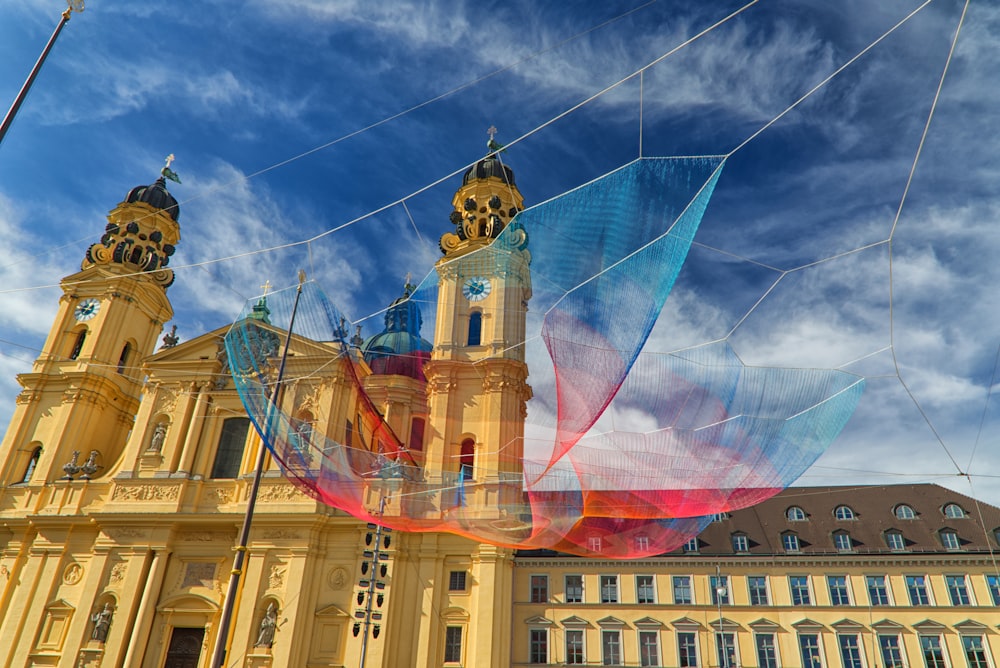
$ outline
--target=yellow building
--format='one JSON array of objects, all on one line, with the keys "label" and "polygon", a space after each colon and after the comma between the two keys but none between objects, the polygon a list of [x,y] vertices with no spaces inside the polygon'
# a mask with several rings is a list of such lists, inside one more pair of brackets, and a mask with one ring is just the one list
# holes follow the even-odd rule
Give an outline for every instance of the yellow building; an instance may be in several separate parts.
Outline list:
[{"label": "yellow building", "polygon": [[[64,278],[59,313],[32,371],[18,376],[24,388],[0,451],[0,588],[0,666],[199,667],[209,665],[260,441],[251,428],[228,372],[220,328],[180,344],[171,332],[158,352],[153,349],[172,311],[166,292],[174,277],[167,265],[180,239],[179,207],[163,181],[135,188],[109,215],[103,237],[87,251],[81,271]],[[360,581],[365,578],[367,526],[298,492],[270,462],[263,479],[225,666],[357,666],[366,635],[368,666],[505,665],[509,657],[513,552],[448,534],[392,534],[388,571],[378,589],[372,633],[357,633]],[[426,477],[460,476],[478,490],[498,489],[514,475],[529,390],[521,342],[530,287],[526,253],[512,249],[501,273],[463,256],[491,241],[524,204],[510,172],[494,154],[470,169],[455,197],[456,232],[443,235],[439,302],[433,347],[404,321],[421,318],[413,306],[401,299],[386,313],[386,331],[365,343],[356,368],[381,414],[422,458]],[[337,370],[291,385],[300,424],[351,444],[357,397]],[[315,370],[337,345],[293,339],[288,371]],[[469,375],[463,362],[486,358],[479,371],[506,381],[484,385],[482,374]],[[484,443],[513,443],[502,460]],[[267,322],[266,297],[253,315]]]},{"label": "yellow building", "polygon": [[[503,667],[523,664],[653,666],[866,667],[997,668],[1000,581],[995,558],[1000,512],[932,485],[792,490],[754,508],[722,516],[682,552],[639,561],[590,560],[549,552],[515,552],[444,533],[392,533],[386,575],[370,572],[368,526],[301,493],[267,462],[224,666],[359,666],[365,637],[368,667]],[[0,667],[204,668],[216,648],[226,589],[260,444],[234,389],[220,329],[179,344],[172,332],[153,350],[171,316],[169,259],[180,242],[179,208],[162,180],[133,189],[110,214],[102,238],[88,249],[80,271],[64,278],[59,312],[34,368],[18,377],[24,388],[0,450]],[[444,233],[433,344],[420,338],[417,306],[401,298],[386,311],[384,331],[366,341],[355,340],[351,358],[379,412],[422,466],[424,479],[468,481],[467,493],[490,498],[476,507],[514,507],[520,500],[520,457],[525,405],[532,395],[521,345],[532,284],[524,245],[495,251],[505,256],[471,254],[497,236],[523,204],[511,171],[492,155],[470,168],[453,200],[455,232]],[[350,447],[363,447],[357,397],[340,366],[316,373],[341,345],[292,337],[288,369],[296,429],[329,436]],[[376,617],[370,629],[361,628],[362,580],[374,580]],[[262,298],[251,316],[267,331],[268,299]],[[281,332],[262,341],[276,350]]]},{"label": "yellow building", "polygon": [[995,668],[1000,650],[1000,543],[1000,510],[935,485],[792,488],[752,508],[718,515],[710,526],[676,553],[631,562],[590,560],[542,551],[518,554],[515,570],[512,666],[537,664],[755,668]]}]

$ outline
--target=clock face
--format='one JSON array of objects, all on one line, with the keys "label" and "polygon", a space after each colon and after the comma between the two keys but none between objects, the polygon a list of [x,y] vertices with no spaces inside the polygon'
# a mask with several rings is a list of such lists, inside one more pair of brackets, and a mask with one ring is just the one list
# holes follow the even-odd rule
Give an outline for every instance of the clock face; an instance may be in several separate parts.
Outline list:
[{"label": "clock face", "polygon": [[466,299],[473,302],[481,301],[487,297],[491,291],[491,284],[488,278],[482,277],[471,277],[463,284],[462,292]]},{"label": "clock face", "polygon": [[88,298],[81,301],[77,306],[74,312],[76,319],[80,321],[86,321],[96,316],[100,308],[100,302],[93,298]]}]

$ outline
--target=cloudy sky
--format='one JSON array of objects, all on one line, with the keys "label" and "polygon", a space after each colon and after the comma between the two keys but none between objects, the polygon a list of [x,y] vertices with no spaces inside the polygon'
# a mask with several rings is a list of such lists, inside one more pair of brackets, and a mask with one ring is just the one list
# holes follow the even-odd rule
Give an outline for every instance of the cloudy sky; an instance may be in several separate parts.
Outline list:
[{"label": "cloudy sky", "polygon": [[[749,365],[842,368],[867,377],[867,390],[851,423],[799,484],[844,484],[931,481],[1000,504],[999,397],[992,397],[1000,348],[1000,193],[1000,86],[1000,8],[983,2],[969,7],[912,179],[910,173],[963,10],[959,0],[760,0],[682,48],[676,47],[743,7],[745,2],[682,0],[364,2],[347,0],[116,2],[93,0],[66,27],[0,150],[0,418],[7,422],[18,388],[13,375],[30,368],[55,313],[60,277],[72,273],[103,229],[106,215],[134,185],[151,183],[170,152],[184,184],[170,186],[181,205],[182,240],[173,261],[178,280],[170,291],[182,340],[231,321],[264,281],[287,286],[301,266],[349,313],[360,319],[399,295],[405,274],[424,275],[435,259],[461,169],[483,155],[487,128],[495,124],[528,205],[548,199],[644,155],[732,154],[651,344],[665,350],[726,337]],[[0,105],[12,101],[59,18],[60,0],[7,0],[0,8]],[[791,110],[793,104],[871,45],[870,49]]]}]

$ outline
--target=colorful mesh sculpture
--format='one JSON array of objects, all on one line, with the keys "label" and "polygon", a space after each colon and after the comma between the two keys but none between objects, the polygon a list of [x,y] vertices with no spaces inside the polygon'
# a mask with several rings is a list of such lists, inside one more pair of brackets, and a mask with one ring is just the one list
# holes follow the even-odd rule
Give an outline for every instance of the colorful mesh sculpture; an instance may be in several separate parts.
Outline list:
[{"label": "colorful mesh sculpture", "polygon": [[[276,382],[296,290],[280,291],[249,305],[225,339],[230,366],[244,406],[287,476],[313,497],[356,516],[406,530],[451,532],[499,545],[547,549],[608,558],[632,558],[675,550],[699,533],[715,513],[751,506],[788,486],[824,451],[852,414],[863,388],[863,379],[840,371],[745,367],[725,341],[669,354],[643,350],[683,263],[725,161],[721,157],[642,159],[562,196],[517,213],[487,245],[441,263],[389,309],[381,323],[359,322],[351,333],[349,322],[312,282],[302,285],[282,384]],[[517,384],[526,410],[509,409],[489,433],[499,435],[474,456],[464,445],[447,455],[424,449],[423,428],[442,430],[435,420],[462,420],[462,404],[407,434],[394,432],[386,398],[393,394],[447,392],[440,368],[419,330],[436,331],[442,275],[460,283],[477,275],[513,275],[530,265],[530,301],[523,311],[524,340],[476,359],[448,361],[448,377],[481,380],[484,401],[509,401]],[[508,371],[526,364],[530,391]],[[399,359],[385,361],[388,349]]]}]

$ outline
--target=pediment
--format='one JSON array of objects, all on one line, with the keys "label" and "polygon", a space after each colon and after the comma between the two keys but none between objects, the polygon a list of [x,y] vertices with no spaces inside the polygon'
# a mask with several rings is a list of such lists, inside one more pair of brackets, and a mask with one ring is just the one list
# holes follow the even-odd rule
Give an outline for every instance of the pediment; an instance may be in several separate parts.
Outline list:
[{"label": "pediment", "polygon": [[591,623],[587,620],[574,615],[565,619],[561,620],[561,624],[565,627],[590,627]]},{"label": "pediment", "polygon": [[742,629],[741,625],[727,618],[715,619],[708,624],[715,630],[729,631],[733,630]]},{"label": "pediment", "polygon": [[335,605],[331,604],[318,610],[314,613],[315,617],[328,620],[339,618],[347,618],[351,616],[342,609]]},{"label": "pediment", "polygon": [[654,628],[659,628],[663,626],[663,622],[654,618],[647,616],[633,622],[636,627]]},{"label": "pediment", "polygon": [[865,627],[860,623],[856,621],[848,619],[843,619],[830,625],[836,630],[854,631],[862,630]]},{"label": "pediment", "polygon": [[902,625],[889,619],[885,619],[872,623],[871,625],[873,629],[880,630],[900,631],[906,628]]},{"label": "pediment", "polygon": [[824,625],[816,621],[807,618],[791,624],[793,627],[800,630],[818,630],[827,628]]},{"label": "pediment", "polygon": [[931,631],[940,633],[948,629],[947,626],[938,622],[927,619],[913,624],[913,628],[919,631]]},{"label": "pediment", "polygon": [[971,619],[966,620],[955,624],[952,627],[960,631],[983,633],[989,631],[991,628],[986,625]]},{"label": "pediment", "polygon": [[597,621],[597,624],[603,627],[623,627],[627,624],[622,620],[619,619],[612,616],[607,616]]},{"label": "pediment", "polygon": [[467,621],[470,619],[470,614],[464,608],[453,606],[444,610],[440,613],[441,617],[451,621],[458,621],[462,620]]},{"label": "pediment", "polygon": [[555,623],[551,620],[550,620],[545,617],[536,615],[531,617],[524,620],[525,623],[534,626],[550,626]]},{"label": "pediment", "polygon": [[686,617],[685,617],[672,621],[671,623],[675,628],[683,630],[700,630],[704,628],[701,623],[693,619]]},{"label": "pediment", "polygon": [[777,623],[773,621],[763,618],[761,618],[747,624],[752,629],[758,631],[774,631],[781,630],[782,627]]}]

